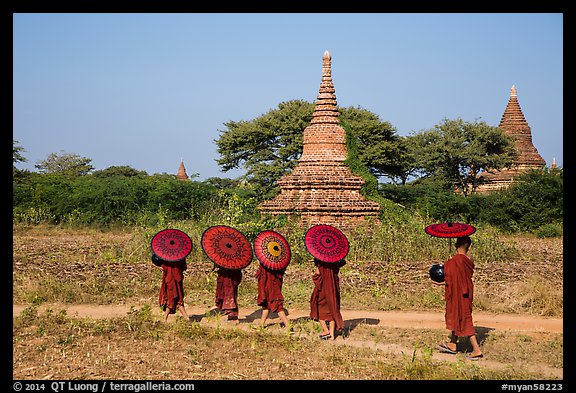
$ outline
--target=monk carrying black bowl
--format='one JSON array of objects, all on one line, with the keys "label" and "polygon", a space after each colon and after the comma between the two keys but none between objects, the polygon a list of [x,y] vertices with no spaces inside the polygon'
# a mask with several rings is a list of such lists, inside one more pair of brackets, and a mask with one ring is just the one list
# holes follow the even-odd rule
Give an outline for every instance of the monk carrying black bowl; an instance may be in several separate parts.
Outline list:
[{"label": "monk carrying black bowl", "polygon": [[446,328],[450,331],[449,342],[444,341],[437,345],[442,352],[456,354],[458,337],[468,337],[472,346],[472,352],[466,355],[466,359],[475,360],[484,357],[478,344],[472,318],[472,310],[474,286],[472,281],[472,277],[474,269],[474,262],[467,254],[471,246],[471,240],[469,236],[458,237],[456,241],[456,254],[444,264],[444,282],[430,281],[436,285],[441,285],[445,286],[445,293],[446,309],[445,316]]}]

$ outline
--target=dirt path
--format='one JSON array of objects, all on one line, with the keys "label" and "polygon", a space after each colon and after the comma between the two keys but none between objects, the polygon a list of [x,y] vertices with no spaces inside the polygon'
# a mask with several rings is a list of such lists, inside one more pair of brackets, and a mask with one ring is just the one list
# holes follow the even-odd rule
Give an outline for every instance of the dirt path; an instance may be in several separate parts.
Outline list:
[{"label": "dirt path", "polygon": [[[397,311],[375,311],[353,310],[342,310],[342,315],[347,324],[362,323],[386,327],[409,328],[423,328],[444,329],[444,316],[442,312]],[[499,314],[494,314],[477,311],[473,314],[475,326],[496,330],[529,331],[563,333],[563,319],[531,316]],[[91,304],[73,305],[52,304],[39,306],[39,311],[47,309],[59,310],[66,309],[69,316],[73,317],[101,319],[126,316],[130,309],[130,305],[97,305]],[[240,323],[248,323],[261,317],[259,311],[251,309],[241,309],[239,313]],[[305,318],[309,315],[308,310],[289,309],[289,319]],[[187,307],[188,313],[196,319],[200,319],[208,310],[204,308]],[[18,315],[27,307],[23,305],[13,305],[13,316]],[[151,308],[160,315],[157,307]],[[271,316],[271,321],[275,320],[274,316]]]},{"label": "dirt path", "polygon": [[[351,329],[360,324],[395,328],[436,329],[444,329],[444,315],[439,312],[342,310],[346,328]],[[563,333],[563,320],[559,318],[550,318],[530,316],[508,315],[500,315],[481,312],[475,312],[474,316],[476,327],[496,331],[541,332]],[[126,316],[130,309],[130,305],[102,305],[88,304],[78,305],[44,304],[38,308],[38,312],[43,312],[48,309],[56,311],[65,309],[69,317],[101,319]],[[414,349],[394,343],[381,343],[355,338],[353,333],[343,340],[339,339],[334,341],[334,345],[345,345],[360,348],[369,348],[399,355],[405,354],[410,355]],[[250,330],[253,322],[257,322],[261,315],[259,310],[249,309],[241,310],[239,314],[240,323],[234,327],[245,330]],[[538,372],[547,375],[552,379],[563,379],[563,368],[555,368],[542,364],[525,365],[521,366],[531,372]],[[207,324],[220,323],[206,318],[207,309],[196,307],[186,307],[192,320]],[[431,355],[434,360],[452,362],[462,357],[462,354],[453,355],[435,352]],[[495,369],[503,369],[512,365],[495,361],[488,358],[481,361],[483,367]],[[288,316],[292,320],[308,317],[308,310],[291,309]],[[23,305],[13,305],[13,315],[17,316],[27,307]],[[277,324],[280,319],[272,313],[268,323]],[[160,318],[161,314],[158,307],[151,307],[153,314]],[[176,320],[172,317],[168,322]]]}]

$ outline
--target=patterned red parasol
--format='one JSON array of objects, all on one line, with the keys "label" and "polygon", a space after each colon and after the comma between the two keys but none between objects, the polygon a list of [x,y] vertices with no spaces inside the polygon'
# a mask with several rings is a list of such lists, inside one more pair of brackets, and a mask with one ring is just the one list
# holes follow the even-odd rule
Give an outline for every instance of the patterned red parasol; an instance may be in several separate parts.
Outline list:
[{"label": "patterned red parasol", "polygon": [[176,229],[165,229],[160,231],[152,238],[151,243],[152,252],[158,257],[166,261],[171,262],[180,260],[186,258],[192,250],[192,242],[189,236],[183,231]]},{"label": "patterned red parasol", "polygon": [[467,236],[471,235],[476,232],[476,228],[468,224],[456,222],[443,222],[445,223],[434,224],[430,225],[425,228],[425,232],[430,235],[435,237],[448,238],[455,238]]},{"label": "patterned red parasol", "polygon": [[338,229],[330,225],[320,224],[312,227],[308,230],[305,236],[305,244],[308,251],[316,258],[322,261],[331,263],[340,261],[347,256],[349,249],[349,242],[345,235]]},{"label": "patterned red parasol", "polygon": [[291,258],[291,252],[290,247],[286,239],[280,234],[271,230],[265,230],[257,235],[254,241],[254,251],[258,259],[263,266],[271,270],[282,270],[286,268],[290,262]]},{"label": "patterned red parasol", "polygon": [[203,250],[209,259],[213,261],[216,266],[226,269],[235,270],[239,270],[245,268],[251,263],[253,256],[251,245],[243,234],[236,229],[228,226],[220,225],[208,228],[202,235],[201,243]]}]

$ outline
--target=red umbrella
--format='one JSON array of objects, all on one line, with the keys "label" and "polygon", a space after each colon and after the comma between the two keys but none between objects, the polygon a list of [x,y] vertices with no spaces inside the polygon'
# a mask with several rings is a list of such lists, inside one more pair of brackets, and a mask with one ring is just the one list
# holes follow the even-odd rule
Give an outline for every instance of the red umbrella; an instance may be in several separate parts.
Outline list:
[{"label": "red umbrella", "polygon": [[[425,228],[425,232],[430,235],[435,237],[446,238],[456,238],[460,237],[469,236],[476,232],[476,228],[471,225],[465,223],[453,222],[448,221],[442,223],[434,224],[430,225]],[[451,244],[449,241],[449,251],[451,255]]]},{"label": "red umbrella", "polygon": [[186,258],[192,250],[192,242],[189,236],[183,231],[176,229],[165,229],[160,231],[152,238],[151,243],[152,252],[157,256],[165,261],[172,262]]},{"label": "red umbrella", "polygon": [[254,241],[254,251],[257,258],[263,266],[271,270],[282,270],[286,268],[291,259],[291,252],[289,244],[281,234],[271,230],[265,230],[257,235]]},{"label": "red umbrella", "polygon": [[345,235],[338,229],[332,226],[324,224],[312,226],[305,235],[305,244],[308,251],[316,258],[324,262],[339,262],[347,256],[349,249],[349,242]]},{"label": "red umbrella", "polygon": [[251,263],[253,256],[251,245],[243,234],[236,229],[228,226],[221,225],[208,228],[202,235],[201,244],[203,250],[209,259],[213,261],[215,265],[224,269],[237,270],[243,269]]},{"label": "red umbrella", "polygon": [[425,228],[425,232],[432,236],[436,237],[447,238],[456,238],[460,237],[469,236],[476,232],[476,228],[468,224],[456,222],[446,222],[435,224],[430,225]]}]

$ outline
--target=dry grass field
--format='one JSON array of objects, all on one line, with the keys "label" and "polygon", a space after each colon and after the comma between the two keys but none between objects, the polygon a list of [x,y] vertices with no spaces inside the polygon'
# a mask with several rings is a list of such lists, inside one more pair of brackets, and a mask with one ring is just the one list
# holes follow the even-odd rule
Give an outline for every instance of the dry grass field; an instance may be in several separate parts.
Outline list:
[{"label": "dry grass field", "polygon": [[404,261],[386,264],[352,258],[341,271],[342,305],[347,334],[331,342],[319,341],[317,324],[307,318],[308,301],[312,288],[311,276],[312,268],[306,261],[293,261],[286,273],[283,290],[292,325],[290,329],[280,328],[278,318],[271,318],[266,328],[258,325],[259,312],[256,303],[255,261],[245,270],[239,293],[241,324],[232,325],[208,311],[212,308],[216,276],[210,263],[198,253],[190,255],[185,280],[186,304],[192,320],[172,315],[168,323],[162,323],[156,302],[161,272],[150,263],[148,246],[138,231],[74,230],[44,227],[15,227],[13,231],[13,371],[15,379],[263,380],[559,380],[563,378],[563,259],[562,238],[541,239],[528,235],[502,237],[501,244],[511,251],[509,257],[490,264],[486,260],[478,262],[475,274],[475,318],[478,336],[486,357],[474,363],[464,359],[469,343],[461,339],[458,355],[440,354],[434,345],[444,337],[442,291],[428,282],[427,271],[431,261]]}]

